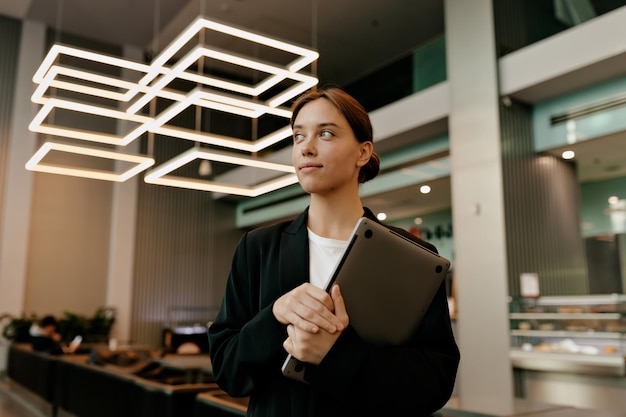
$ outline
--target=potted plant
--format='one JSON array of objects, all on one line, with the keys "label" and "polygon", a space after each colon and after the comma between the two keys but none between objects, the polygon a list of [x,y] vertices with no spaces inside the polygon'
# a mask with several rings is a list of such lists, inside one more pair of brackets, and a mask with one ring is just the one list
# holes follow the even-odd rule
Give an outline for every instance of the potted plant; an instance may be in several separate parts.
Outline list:
[{"label": "potted plant", "polygon": [[89,340],[93,342],[108,342],[110,331],[116,319],[116,309],[112,307],[100,307],[92,318],[88,320],[87,330],[86,335]]},{"label": "potted plant", "polygon": [[37,317],[34,315],[27,317],[23,315],[19,317],[6,313],[0,316],[0,322],[7,321],[2,330],[2,336],[7,339],[15,343],[26,343],[30,342],[30,336],[29,332],[31,325],[37,321]]},{"label": "potted plant", "polygon": [[96,311],[93,317],[89,317],[66,311],[63,317],[59,322],[59,330],[62,336],[63,340],[71,340],[78,335],[82,336],[84,342],[95,343],[107,342],[109,337],[110,331],[116,319],[116,309],[112,307],[99,307]]},{"label": "potted plant", "polygon": [[[109,335],[116,318],[116,309],[112,307],[101,307],[96,310],[94,316],[89,317],[66,311],[63,316],[59,321],[59,331],[64,341],[68,342],[78,335],[82,336],[84,341],[93,343],[108,342]],[[38,322],[37,316],[33,314],[29,318],[24,315],[18,317],[5,313],[0,316],[0,323],[6,322],[2,328],[2,335],[7,339],[16,343],[26,343],[30,342],[30,336],[29,331],[32,324]]]}]

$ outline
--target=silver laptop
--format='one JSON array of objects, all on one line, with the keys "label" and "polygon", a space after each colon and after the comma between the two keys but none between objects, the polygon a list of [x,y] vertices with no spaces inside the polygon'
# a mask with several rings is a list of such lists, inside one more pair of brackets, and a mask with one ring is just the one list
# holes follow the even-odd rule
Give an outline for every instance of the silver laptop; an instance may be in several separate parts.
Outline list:
[{"label": "silver laptop", "polygon": [[[351,325],[364,341],[377,345],[398,345],[407,341],[414,332],[444,279],[450,266],[450,261],[433,252],[414,241],[370,219],[361,218],[357,223],[346,248],[334,270],[328,285],[327,291],[335,284],[339,284],[344,298]],[[283,375],[302,381],[305,365],[289,354],[282,367]]]}]

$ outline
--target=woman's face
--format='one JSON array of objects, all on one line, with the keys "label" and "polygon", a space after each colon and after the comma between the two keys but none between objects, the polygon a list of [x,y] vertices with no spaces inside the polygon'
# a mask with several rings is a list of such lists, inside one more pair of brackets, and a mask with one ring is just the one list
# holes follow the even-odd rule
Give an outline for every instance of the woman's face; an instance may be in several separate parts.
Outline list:
[{"label": "woman's face", "polygon": [[358,174],[361,167],[366,164],[372,153],[372,142],[359,143],[347,121],[328,99],[321,98],[308,103],[302,107],[293,123],[293,138],[292,159],[300,184],[307,193],[325,195],[343,190],[351,190],[358,189]]}]

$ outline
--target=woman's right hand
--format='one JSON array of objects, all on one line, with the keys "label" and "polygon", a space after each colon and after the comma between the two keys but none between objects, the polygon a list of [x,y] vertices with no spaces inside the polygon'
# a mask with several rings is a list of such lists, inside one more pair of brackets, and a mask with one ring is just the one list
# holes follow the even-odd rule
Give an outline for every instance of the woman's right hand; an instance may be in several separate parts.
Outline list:
[{"label": "woman's right hand", "polygon": [[274,315],[279,322],[286,325],[292,324],[300,329],[313,333],[318,333],[321,328],[331,333],[344,330],[344,326],[342,322],[334,313],[334,304],[330,295],[324,290],[309,283],[304,283],[277,299],[273,306],[272,310]]},{"label": "woman's right hand", "polygon": [[[332,333],[322,330],[316,334],[300,330],[290,323],[287,327],[288,338],[283,343],[284,349],[290,354],[301,361],[319,365],[341,335],[342,330]],[[331,292],[331,296],[334,302],[335,309],[335,316],[341,320],[344,329],[349,325],[349,317],[346,310],[344,301],[338,285],[334,285]]]}]

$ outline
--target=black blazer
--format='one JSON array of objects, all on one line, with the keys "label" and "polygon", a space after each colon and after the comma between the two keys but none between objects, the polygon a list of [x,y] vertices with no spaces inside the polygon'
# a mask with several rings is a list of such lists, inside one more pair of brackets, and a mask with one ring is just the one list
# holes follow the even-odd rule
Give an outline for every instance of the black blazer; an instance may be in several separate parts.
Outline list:
[{"label": "black blazer", "polygon": [[[283,377],[281,366],[287,354],[281,345],[287,337],[286,327],[276,320],[272,312],[273,302],[285,293],[309,280],[309,264],[307,223],[308,209],[294,220],[256,229],[243,235],[236,250],[220,310],[208,333],[214,375],[219,386],[233,396],[250,396],[248,416],[294,417],[317,416],[428,416],[444,406],[453,390],[459,359],[459,352],[452,333],[444,285],[440,289],[412,339],[404,345],[384,348],[370,345],[362,341],[349,325],[321,363],[317,366],[310,366],[305,375],[308,385]],[[419,240],[403,229],[393,228],[413,240]],[[377,221],[372,212],[366,208],[365,216]],[[431,244],[419,241],[432,250],[436,250]]]}]

